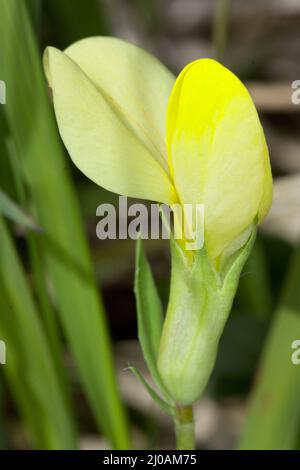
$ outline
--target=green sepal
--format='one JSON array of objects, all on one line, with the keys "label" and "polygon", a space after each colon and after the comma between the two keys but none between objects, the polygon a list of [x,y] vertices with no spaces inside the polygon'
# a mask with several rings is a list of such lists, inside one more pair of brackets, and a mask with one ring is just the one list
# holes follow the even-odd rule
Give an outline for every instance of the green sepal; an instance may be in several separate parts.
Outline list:
[{"label": "green sepal", "polygon": [[165,386],[173,400],[181,405],[190,405],[200,398],[210,376],[216,360],[219,341],[228,317],[237,288],[240,274],[252,248],[256,233],[254,229],[246,244],[229,258],[221,272],[217,271],[211,262],[206,252],[205,247],[194,253],[193,259],[185,253],[175,240],[171,240],[171,249],[172,265],[170,295],[167,313],[162,333],[158,363],[158,369]]},{"label": "green sepal", "polygon": [[168,394],[160,377],[157,366],[157,362],[162,329],[164,318],[162,306],[153,277],[150,266],[145,255],[141,238],[136,241],[136,260],[135,283],[134,289],[135,293],[137,308],[138,330],[138,337],[142,350],[144,358],[153,379],[155,383],[165,397],[167,398]]},{"label": "green sepal", "polygon": [[129,366],[128,368],[138,379],[142,383],[153,400],[158,404],[161,409],[169,415],[173,417],[175,416],[175,410],[174,406],[163,399],[162,399],[158,394],[147,382],[137,368],[133,366]]}]

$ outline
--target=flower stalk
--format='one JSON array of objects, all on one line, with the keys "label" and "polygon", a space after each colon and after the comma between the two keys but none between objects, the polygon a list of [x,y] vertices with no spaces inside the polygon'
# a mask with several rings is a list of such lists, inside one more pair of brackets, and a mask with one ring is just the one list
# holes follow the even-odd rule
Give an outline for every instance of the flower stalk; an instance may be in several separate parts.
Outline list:
[{"label": "flower stalk", "polygon": [[176,450],[193,450],[196,448],[195,435],[195,430],[193,410],[192,406],[188,406],[184,407],[180,406],[176,406],[176,413],[174,418],[174,422],[176,439]]}]

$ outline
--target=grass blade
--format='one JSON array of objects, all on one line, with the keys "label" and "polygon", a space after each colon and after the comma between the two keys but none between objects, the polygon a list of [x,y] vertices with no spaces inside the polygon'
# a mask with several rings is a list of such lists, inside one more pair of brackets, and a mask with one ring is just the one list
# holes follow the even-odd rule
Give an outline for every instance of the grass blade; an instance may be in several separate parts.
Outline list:
[{"label": "grass blade", "polygon": [[216,0],[215,5],[215,10],[213,28],[213,43],[214,51],[216,59],[221,61],[224,57],[228,39],[228,27],[230,14],[231,4],[231,0]]},{"label": "grass blade", "polygon": [[37,225],[33,222],[32,218],[28,215],[8,196],[0,189],[0,214],[5,216],[13,221],[18,224],[22,225],[27,228],[33,230],[38,230]]},{"label": "grass blade", "polygon": [[105,12],[102,0],[89,0],[88,2],[81,0],[50,0],[46,0],[45,4],[45,8],[51,20],[51,24],[54,29],[53,33],[54,45],[60,48],[64,48],[73,42],[86,37],[105,35],[109,35],[109,24],[107,16]]},{"label": "grass blade", "polygon": [[24,167],[24,171],[38,219],[44,231],[43,238],[43,250],[48,273],[54,288],[59,311],[64,329],[74,356],[83,385],[100,429],[110,438],[114,446],[124,449],[128,447],[128,434],[126,422],[118,394],[107,327],[102,304],[97,291],[87,245],[83,233],[77,201],[68,173],[57,131],[47,98],[41,67],[41,59],[36,47],[35,41],[24,2],[0,0],[2,19],[0,26],[0,67],[7,85],[7,102],[5,110],[9,126]]},{"label": "grass blade", "polygon": [[76,447],[75,435],[72,420],[60,389],[59,384],[43,330],[40,323],[36,309],[27,286],[25,277],[7,229],[2,219],[0,217],[0,307],[1,311],[0,322],[0,337],[6,344],[7,355],[6,363],[3,367],[8,379],[11,391],[17,402],[37,447],[49,449],[72,449]]},{"label": "grass blade", "polygon": [[241,449],[292,449],[296,447],[299,438],[300,420],[300,375],[299,366],[293,364],[291,358],[293,350],[291,346],[293,341],[300,338],[300,300],[299,289],[300,267],[300,249],[298,248],[295,253],[289,269],[281,303],[275,316],[271,330],[266,344],[254,389],[251,396],[247,418],[240,445]]},{"label": "grass blade", "polygon": [[265,251],[259,236],[258,236],[251,253],[247,261],[240,279],[236,302],[238,309],[251,315],[254,315],[262,319],[270,317],[272,310],[272,295],[270,277],[267,266],[267,261],[265,258]]}]

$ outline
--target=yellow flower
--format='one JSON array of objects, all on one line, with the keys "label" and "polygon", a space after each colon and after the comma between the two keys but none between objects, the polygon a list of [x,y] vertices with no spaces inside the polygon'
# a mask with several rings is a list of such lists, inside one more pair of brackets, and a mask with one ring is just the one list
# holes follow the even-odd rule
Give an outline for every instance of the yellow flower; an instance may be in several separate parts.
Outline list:
[{"label": "yellow flower", "polygon": [[174,402],[189,405],[199,398],[211,373],[217,353],[219,340],[226,322],[237,287],[240,273],[248,256],[255,238],[256,226],[267,214],[272,200],[272,179],[267,146],[262,128],[253,102],[246,88],[234,74],[213,59],[200,59],[186,66],[176,81],[170,72],[153,57],[141,49],[118,39],[98,37],[79,41],[63,52],[51,47],[46,50],[44,60],[45,69],[52,91],[55,111],[60,134],[73,161],[83,173],[99,185],[109,190],[123,195],[147,199],[168,204],[191,204],[195,210],[197,204],[204,204],[204,237],[205,249],[196,251],[193,256],[186,256],[182,244],[172,243],[172,270],[169,303],[162,331],[157,330],[156,344],[160,344],[159,351],[151,363],[168,394]]},{"label": "yellow flower", "polygon": [[71,45],[64,53],[52,47],[47,48],[44,60],[46,73],[53,92],[54,106],[60,134],[73,161],[84,174],[104,188],[120,194],[171,204],[178,202],[182,204],[205,204],[205,245],[211,261],[218,267],[223,256],[234,251],[244,244],[255,224],[264,218],[270,207],[272,195],[272,180],[268,152],[262,128],[254,105],[246,88],[235,75],[216,61],[209,59],[200,59],[186,66],[175,82],[170,72],[152,56],[137,47],[117,39],[100,37],[86,39]]}]

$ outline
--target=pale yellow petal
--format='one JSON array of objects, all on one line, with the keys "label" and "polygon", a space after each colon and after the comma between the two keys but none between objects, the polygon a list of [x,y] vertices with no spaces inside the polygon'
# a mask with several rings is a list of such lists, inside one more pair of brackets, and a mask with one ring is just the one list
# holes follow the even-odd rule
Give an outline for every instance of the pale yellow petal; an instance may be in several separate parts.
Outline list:
[{"label": "pale yellow petal", "polygon": [[81,40],[73,44],[65,50],[65,53],[75,61],[101,91],[109,102],[118,108],[124,119],[167,172],[169,172],[167,161],[166,146],[165,142],[166,128],[165,118],[168,101],[175,79],[172,73],[160,62],[153,56],[141,48],[117,38],[109,37],[94,37]]},{"label": "pale yellow petal", "polygon": [[45,68],[48,79],[53,92],[53,98],[56,117],[60,133],[66,147],[73,161],[84,174],[99,185],[111,191],[129,196],[143,198],[167,203],[171,203],[175,198],[174,189],[167,173],[133,130],[129,123],[119,111],[116,103],[110,101],[80,67],[64,53],[54,48],[48,48],[45,54]]}]

